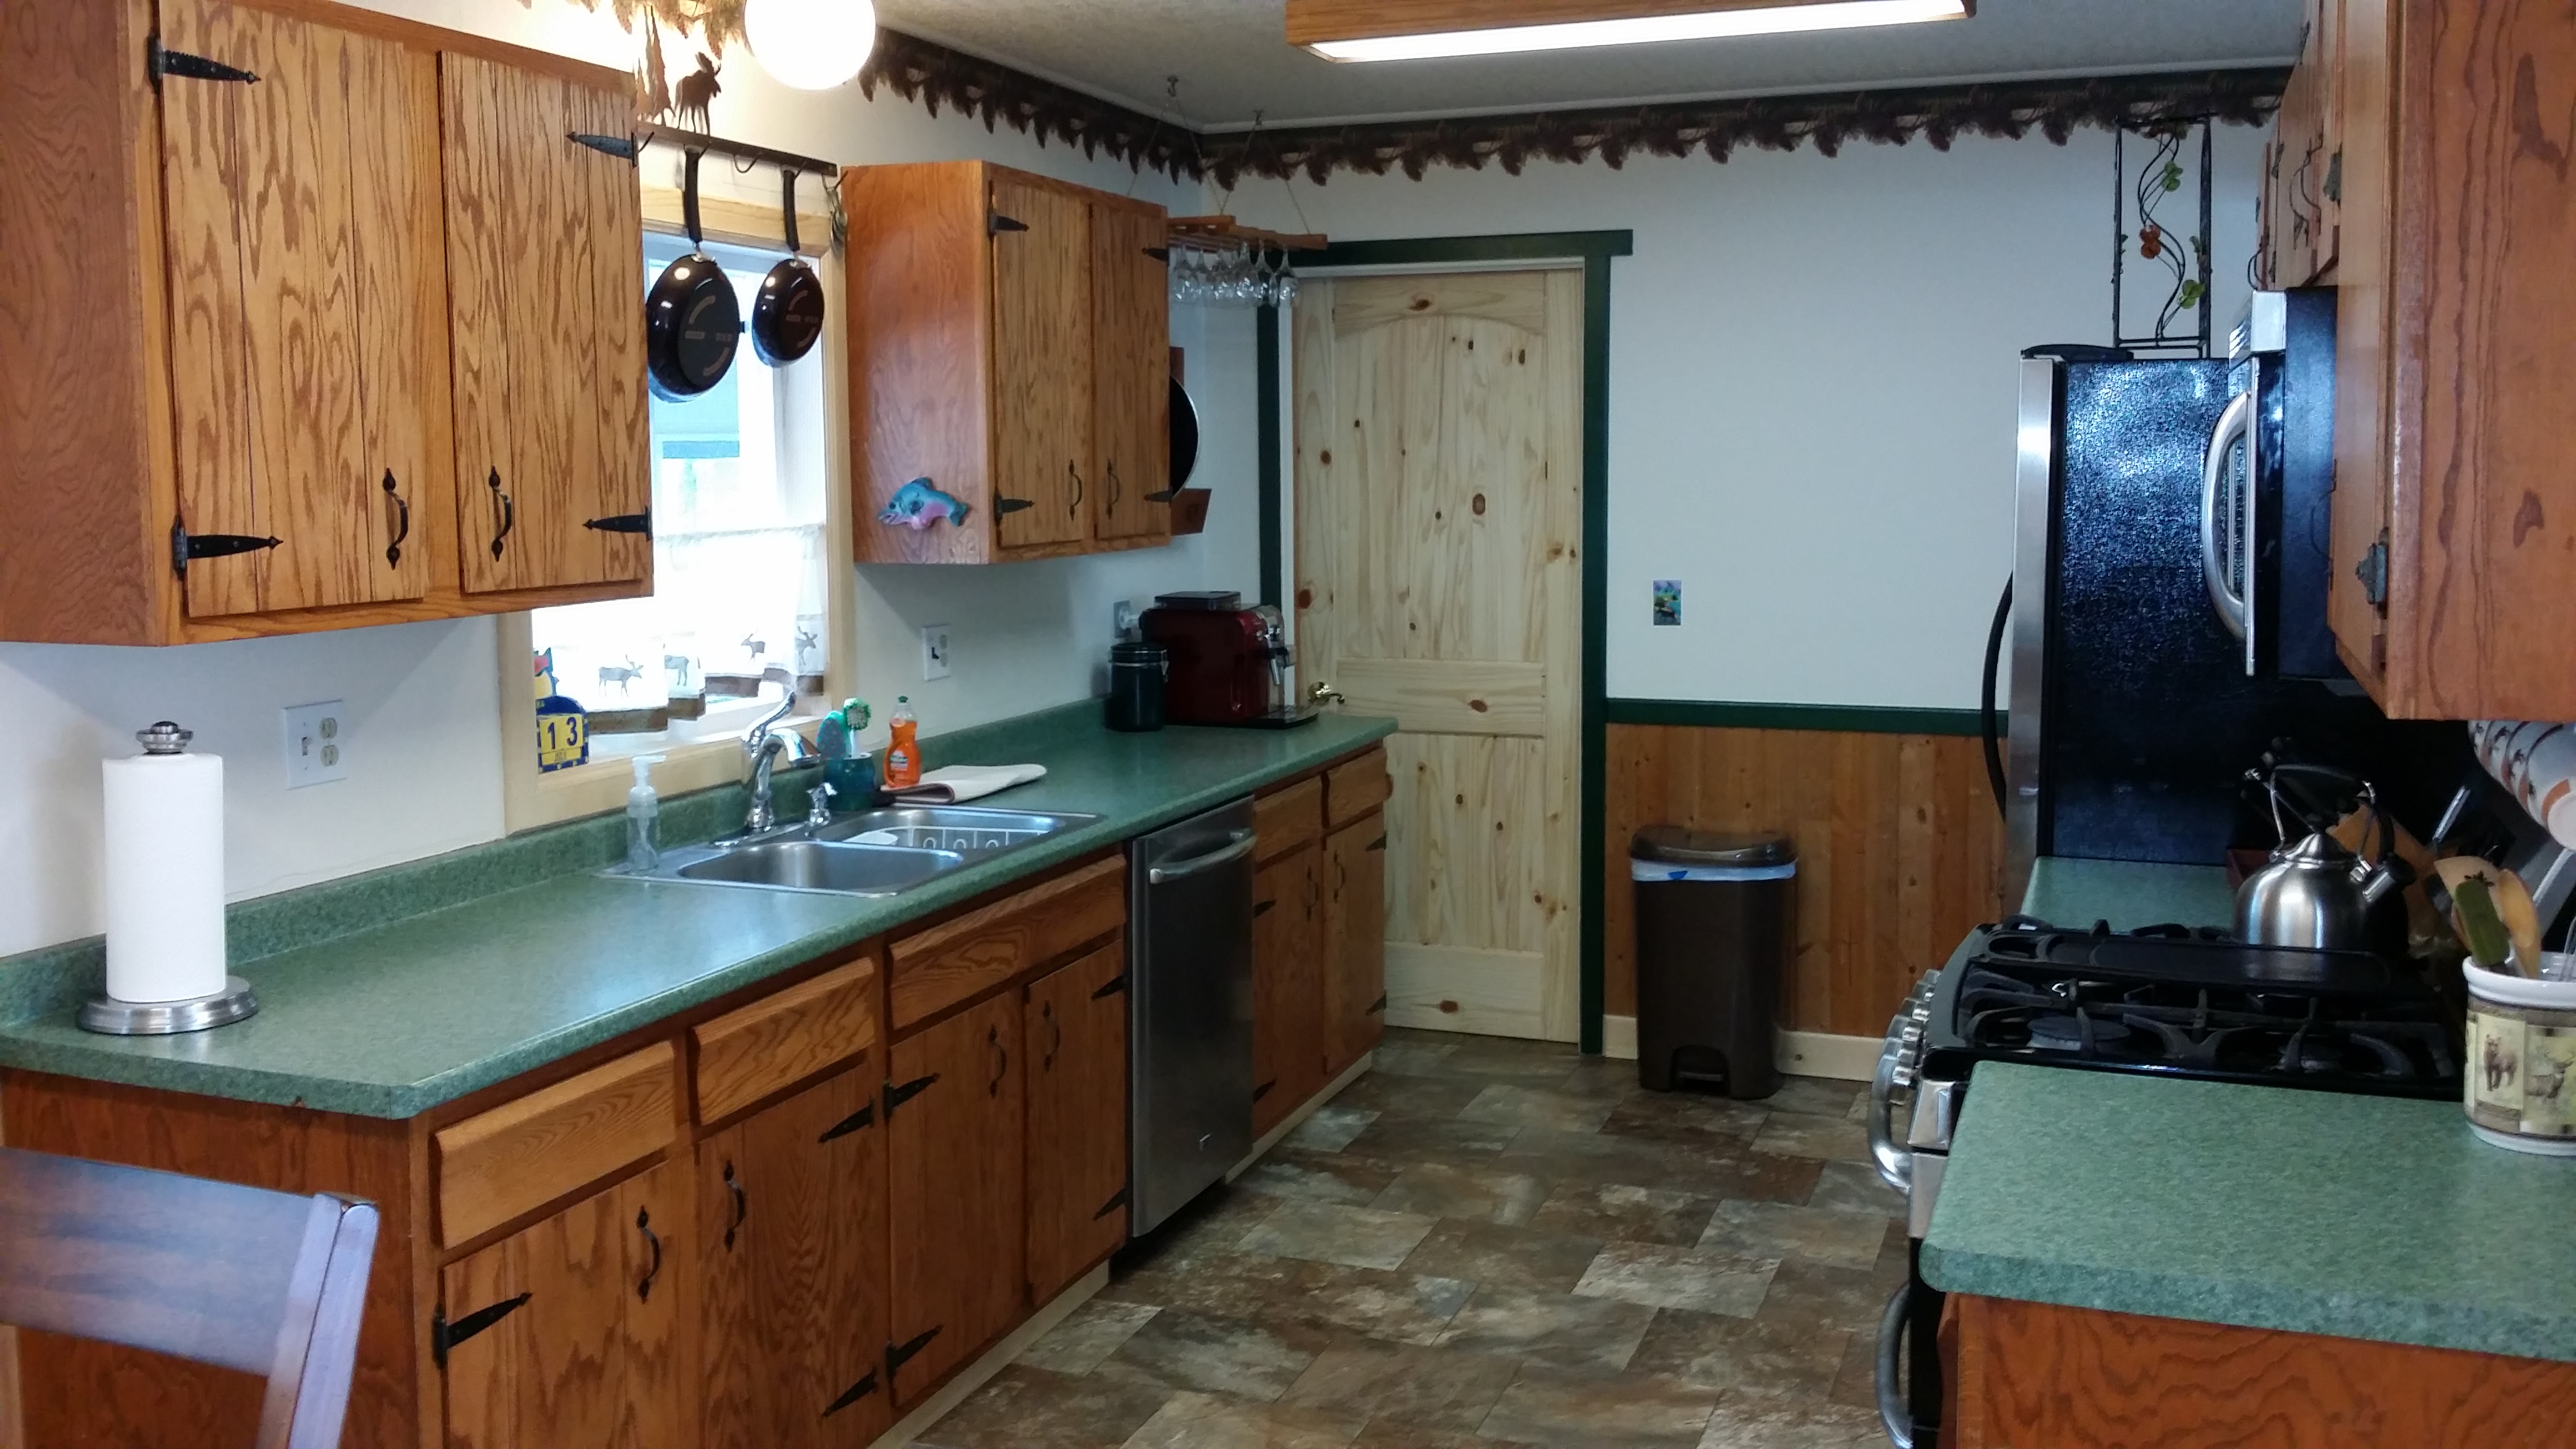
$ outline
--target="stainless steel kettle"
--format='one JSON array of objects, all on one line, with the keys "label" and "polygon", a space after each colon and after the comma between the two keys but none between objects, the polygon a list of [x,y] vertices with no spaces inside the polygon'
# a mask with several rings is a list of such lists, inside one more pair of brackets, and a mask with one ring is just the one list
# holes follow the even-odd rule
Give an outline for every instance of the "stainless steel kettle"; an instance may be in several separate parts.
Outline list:
[{"label": "stainless steel kettle", "polygon": [[2392,833],[2369,785],[2360,790],[2363,803],[2372,812],[2382,858],[2366,862],[2325,832],[2316,832],[2294,842],[2286,841],[2271,853],[2267,868],[2247,878],[2237,893],[2235,926],[2238,937],[2255,945],[2321,949],[2366,949],[2371,942],[2367,919],[2371,907],[2412,880],[2412,870],[2387,847]]}]

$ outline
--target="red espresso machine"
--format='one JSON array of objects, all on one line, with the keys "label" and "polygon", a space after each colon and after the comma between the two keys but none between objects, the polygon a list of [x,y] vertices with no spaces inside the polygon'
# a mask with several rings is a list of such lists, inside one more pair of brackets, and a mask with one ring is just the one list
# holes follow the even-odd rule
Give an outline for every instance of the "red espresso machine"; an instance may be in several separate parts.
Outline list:
[{"label": "red espresso machine", "polygon": [[1142,637],[1167,649],[1170,661],[1165,694],[1165,715],[1170,724],[1286,728],[1312,721],[1318,712],[1311,707],[1299,707],[1290,696],[1291,655],[1281,614],[1274,606],[1242,607],[1240,594],[1229,590],[1162,594],[1140,618]]}]

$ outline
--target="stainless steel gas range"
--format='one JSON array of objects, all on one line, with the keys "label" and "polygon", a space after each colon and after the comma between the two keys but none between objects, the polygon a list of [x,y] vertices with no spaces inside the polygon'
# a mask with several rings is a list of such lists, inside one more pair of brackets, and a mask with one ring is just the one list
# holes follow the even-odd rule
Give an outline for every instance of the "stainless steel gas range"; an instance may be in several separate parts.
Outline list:
[{"label": "stainless steel gas range", "polygon": [[1874,1161],[1885,1180],[1906,1194],[1915,1270],[1885,1307],[1878,1345],[1878,1396],[1881,1418],[1898,1449],[1938,1449],[1941,1415],[1937,1330],[1943,1296],[1921,1279],[1920,1254],[1975,1063],[1989,1060],[2456,1101],[2461,1090],[2458,1020],[2418,976],[2368,953],[2252,947],[2207,930],[2164,925],[2127,933],[2061,928],[2023,916],[1972,931],[1946,966],[1925,975],[1891,1022],[1872,1084],[1868,1125]]}]

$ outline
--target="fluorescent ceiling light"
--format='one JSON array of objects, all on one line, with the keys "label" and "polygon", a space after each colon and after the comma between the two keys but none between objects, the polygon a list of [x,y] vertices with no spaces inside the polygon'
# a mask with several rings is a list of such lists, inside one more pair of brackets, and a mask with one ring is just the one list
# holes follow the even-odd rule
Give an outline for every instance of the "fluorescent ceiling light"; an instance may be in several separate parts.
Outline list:
[{"label": "fluorescent ceiling light", "polygon": [[1973,0],[1808,0],[1754,8],[1733,8],[1691,13],[1317,41],[1306,47],[1331,61],[1365,62],[1509,54],[1549,50],[1858,28],[1964,18],[1973,13]]}]

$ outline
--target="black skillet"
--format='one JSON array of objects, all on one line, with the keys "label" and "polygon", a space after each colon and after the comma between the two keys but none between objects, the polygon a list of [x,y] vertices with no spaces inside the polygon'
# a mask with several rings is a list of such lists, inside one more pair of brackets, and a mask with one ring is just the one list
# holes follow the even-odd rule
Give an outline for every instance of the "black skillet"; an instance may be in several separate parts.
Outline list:
[{"label": "black skillet", "polygon": [[704,254],[698,199],[698,169],[702,150],[687,150],[682,207],[692,251],[669,264],[651,287],[646,298],[648,371],[652,393],[668,401],[681,401],[701,395],[721,381],[737,352],[742,328],[739,304],[732,285],[715,262]]},{"label": "black skillet", "polygon": [[822,334],[826,304],[820,279],[799,251],[796,199],[797,171],[784,170],[784,227],[788,257],[774,265],[763,280],[752,311],[751,330],[754,350],[762,361],[773,367],[785,366],[807,356]]}]

